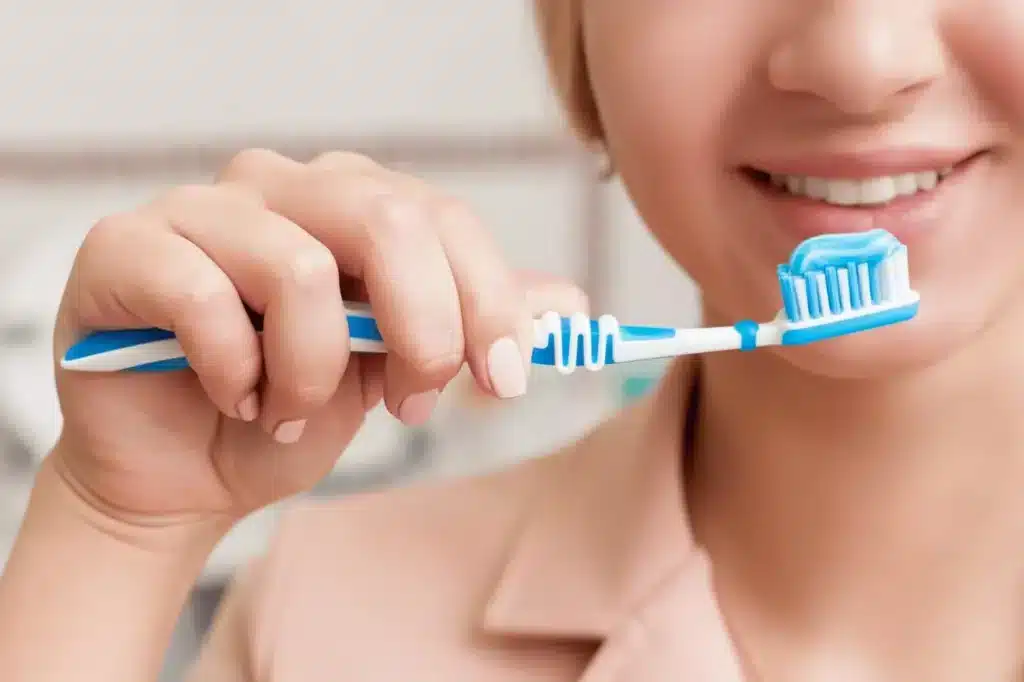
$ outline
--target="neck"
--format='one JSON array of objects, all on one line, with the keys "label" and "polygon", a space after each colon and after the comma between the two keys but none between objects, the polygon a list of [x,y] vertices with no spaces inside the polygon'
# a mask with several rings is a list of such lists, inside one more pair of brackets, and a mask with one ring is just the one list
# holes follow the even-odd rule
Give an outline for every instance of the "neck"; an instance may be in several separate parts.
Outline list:
[{"label": "neck", "polygon": [[690,482],[695,530],[722,567],[721,579],[731,584],[738,609],[772,621],[758,629],[823,640],[850,639],[884,657],[895,648],[899,656],[933,656],[937,646],[951,656],[998,658],[992,648],[1019,649],[1019,624],[1024,612],[1024,494],[1024,357],[1011,334],[993,331],[951,360],[909,376],[886,380],[834,380],[800,371],[772,352],[713,354],[704,359],[695,471]]}]

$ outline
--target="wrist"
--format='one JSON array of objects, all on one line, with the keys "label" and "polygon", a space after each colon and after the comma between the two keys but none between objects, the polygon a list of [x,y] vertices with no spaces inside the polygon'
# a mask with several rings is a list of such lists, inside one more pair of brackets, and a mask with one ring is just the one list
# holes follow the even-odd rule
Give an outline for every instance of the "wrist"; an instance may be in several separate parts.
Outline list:
[{"label": "wrist", "polygon": [[94,494],[87,486],[83,485],[68,466],[63,444],[59,444],[43,462],[37,474],[28,506],[27,518],[44,517],[51,528],[64,528],[71,532],[85,532],[109,538],[110,541],[150,552],[172,554],[182,558],[199,555],[205,558],[237,521],[228,517],[205,514],[185,514],[156,516],[136,514],[117,508]]},{"label": "wrist", "polygon": [[68,670],[79,671],[91,680],[125,680],[156,679],[169,640],[185,603],[211,552],[223,533],[223,524],[206,520],[187,520],[175,523],[136,523],[102,509],[89,500],[61,472],[55,457],[42,465],[17,539],[0,580],[0,679],[44,681],[67,679]]}]

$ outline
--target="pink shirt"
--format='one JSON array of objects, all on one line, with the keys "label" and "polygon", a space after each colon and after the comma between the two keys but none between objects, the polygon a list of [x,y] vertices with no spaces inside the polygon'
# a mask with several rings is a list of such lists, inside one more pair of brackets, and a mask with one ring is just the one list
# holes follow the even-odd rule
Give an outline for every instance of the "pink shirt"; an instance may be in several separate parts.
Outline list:
[{"label": "pink shirt", "polygon": [[[694,373],[691,362],[678,362],[652,395],[562,451],[497,474],[362,495],[299,509],[288,516],[266,560],[238,586],[196,672],[196,680],[282,682],[740,682],[744,675],[713,593],[707,556],[695,543],[687,521],[680,466],[682,419]],[[237,672],[239,657],[245,658],[247,672]]]}]

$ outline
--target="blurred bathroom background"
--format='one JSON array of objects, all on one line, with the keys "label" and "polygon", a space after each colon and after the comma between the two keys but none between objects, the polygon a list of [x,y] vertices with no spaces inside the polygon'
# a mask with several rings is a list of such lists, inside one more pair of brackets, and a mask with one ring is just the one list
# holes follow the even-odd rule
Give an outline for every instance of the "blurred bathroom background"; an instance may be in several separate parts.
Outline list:
[{"label": "blurred bathroom background", "polygon": [[[76,248],[91,225],[102,215],[139,203],[171,185],[207,180],[234,151],[257,145],[305,159],[330,148],[355,150],[427,178],[470,203],[496,234],[513,264],[570,276],[587,288],[594,310],[634,322],[688,324],[696,320],[696,295],[689,281],[671,265],[645,232],[619,186],[599,180],[600,164],[571,142],[547,86],[527,0],[384,0],[380,2],[301,0],[261,4],[236,0],[150,0],[146,2],[39,0],[8,4],[0,28],[0,225],[0,567],[8,553],[26,502],[33,471],[61,428],[50,357],[50,330],[59,295]],[[383,411],[372,415],[368,426],[314,496],[335,496],[432,477],[467,475],[537,456],[575,437],[609,412],[646,391],[662,367],[654,363],[568,377],[538,370],[527,398],[498,405],[477,395],[467,381],[455,383],[432,422],[421,430],[406,430]],[[200,639],[225,583],[236,569],[262,550],[280,510],[270,509],[244,523],[220,545],[196,589],[168,655],[166,680],[177,680]]]}]

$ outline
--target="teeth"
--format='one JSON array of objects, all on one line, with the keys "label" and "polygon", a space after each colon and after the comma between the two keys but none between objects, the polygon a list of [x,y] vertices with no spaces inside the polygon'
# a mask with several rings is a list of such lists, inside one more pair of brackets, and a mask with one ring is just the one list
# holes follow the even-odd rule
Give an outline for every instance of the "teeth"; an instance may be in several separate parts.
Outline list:
[{"label": "teeth", "polygon": [[791,194],[803,196],[841,206],[876,205],[884,204],[902,196],[909,196],[921,191],[933,190],[941,180],[952,173],[953,168],[945,168],[937,171],[927,171],[864,179],[829,179],[817,177],[782,175],[770,175],[770,181],[773,186],[784,189]]}]

